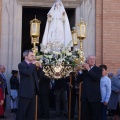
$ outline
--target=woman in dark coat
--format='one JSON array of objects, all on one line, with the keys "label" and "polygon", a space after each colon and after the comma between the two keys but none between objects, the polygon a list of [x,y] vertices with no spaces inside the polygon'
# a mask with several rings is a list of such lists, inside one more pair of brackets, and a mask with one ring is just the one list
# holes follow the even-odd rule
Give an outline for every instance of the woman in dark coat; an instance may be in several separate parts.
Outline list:
[{"label": "woman in dark coat", "polygon": [[112,91],[111,96],[109,101],[108,108],[109,109],[111,109],[113,111],[114,115],[114,120],[119,120],[120,111],[119,104],[120,98],[119,100],[120,94],[120,69],[118,69],[117,75],[112,77],[111,79],[112,83],[112,89],[111,87]]},{"label": "woman in dark coat", "polygon": [[16,112],[17,108],[17,103],[18,99],[17,101],[18,95],[19,84],[18,75],[18,71],[16,70],[12,70],[11,74],[12,73],[11,79],[10,77],[10,81],[11,91],[10,89],[11,93],[11,112]]}]

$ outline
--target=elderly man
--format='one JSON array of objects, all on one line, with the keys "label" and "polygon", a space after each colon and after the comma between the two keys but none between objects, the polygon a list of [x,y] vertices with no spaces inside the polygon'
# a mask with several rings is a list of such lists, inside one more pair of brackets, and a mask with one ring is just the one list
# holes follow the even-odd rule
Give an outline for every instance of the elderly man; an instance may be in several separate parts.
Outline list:
[{"label": "elderly man", "polygon": [[100,79],[102,75],[102,70],[98,67],[95,65],[95,56],[88,56],[87,61],[83,66],[84,69],[79,71],[78,78],[77,77],[78,81],[79,82],[83,82],[82,87],[81,96],[82,110],[81,108],[82,112],[82,120],[101,120],[101,101],[100,84]]}]

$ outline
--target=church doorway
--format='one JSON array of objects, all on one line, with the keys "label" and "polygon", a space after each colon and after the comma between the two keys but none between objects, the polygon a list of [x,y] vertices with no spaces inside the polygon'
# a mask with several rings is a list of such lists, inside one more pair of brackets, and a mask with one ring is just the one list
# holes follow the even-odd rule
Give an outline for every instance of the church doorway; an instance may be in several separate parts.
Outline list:
[{"label": "church doorway", "polygon": [[[47,14],[50,9],[51,8],[35,7],[25,7],[24,5],[22,12],[23,10],[22,17],[22,43],[21,52],[22,54],[24,50],[31,49],[32,47],[30,35],[30,21],[35,18],[35,14],[36,16],[36,18],[41,21],[40,36],[40,40],[39,38],[40,43],[42,42],[42,38],[43,36],[46,23],[47,18]],[[66,10],[70,24],[71,29],[74,25],[75,27],[75,8],[66,8]],[[21,53],[21,60],[23,60],[22,55]],[[38,45],[38,50],[40,50],[40,48]]]}]

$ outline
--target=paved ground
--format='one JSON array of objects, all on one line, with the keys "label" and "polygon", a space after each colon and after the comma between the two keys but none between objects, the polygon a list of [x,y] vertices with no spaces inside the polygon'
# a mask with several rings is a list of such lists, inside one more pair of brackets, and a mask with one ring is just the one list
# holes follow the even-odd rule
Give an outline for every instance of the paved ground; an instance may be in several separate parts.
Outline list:
[{"label": "paved ground", "polygon": [[[68,118],[63,115],[62,115],[59,117],[58,118],[55,114],[55,111],[50,111],[50,119],[48,120],[68,120]],[[16,117],[15,113],[11,113],[10,111],[6,111],[5,114],[5,116],[8,118],[0,119],[1,120],[15,120],[15,115]],[[39,118],[38,120],[46,120],[48,119],[43,119]]]},{"label": "paved ground", "polygon": [[11,111],[7,111],[6,110],[5,115],[7,118],[1,119],[0,117],[0,120],[15,120],[15,114],[10,112]]},{"label": "paved ground", "polygon": [[[49,120],[68,120],[68,118],[62,115],[59,117],[58,118],[55,114],[55,111],[50,111],[50,119]],[[7,118],[1,119],[0,120],[15,120],[15,114],[10,112],[11,111],[7,111],[6,110],[5,115]],[[113,117],[108,117],[108,120],[114,120]],[[46,120],[48,119],[37,119],[40,120]],[[76,116],[75,119],[74,120],[78,120],[76,118],[77,118]],[[77,115],[78,114],[74,115],[77,116]],[[74,119],[70,119],[72,120]]]}]

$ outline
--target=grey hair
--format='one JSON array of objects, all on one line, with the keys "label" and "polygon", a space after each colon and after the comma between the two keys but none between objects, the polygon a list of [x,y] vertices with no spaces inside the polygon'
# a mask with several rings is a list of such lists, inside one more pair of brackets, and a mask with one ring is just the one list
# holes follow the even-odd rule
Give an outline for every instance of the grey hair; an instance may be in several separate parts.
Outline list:
[{"label": "grey hair", "polygon": [[4,65],[0,65],[0,70],[3,66]]},{"label": "grey hair", "polygon": [[108,73],[108,77],[113,77],[115,75],[112,73]]},{"label": "grey hair", "polygon": [[96,59],[95,55],[87,55],[89,56],[85,59],[89,60],[90,57],[95,57]]},{"label": "grey hair", "polygon": [[28,56],[29,52],[34,52],[31,50],[26,50],[23,52],[23,56],[25,59],[25,56]]},{"label": "grey hair", "polygon": [[119,68],[117,72],[118,76],[120,76],[120,70]]}]

